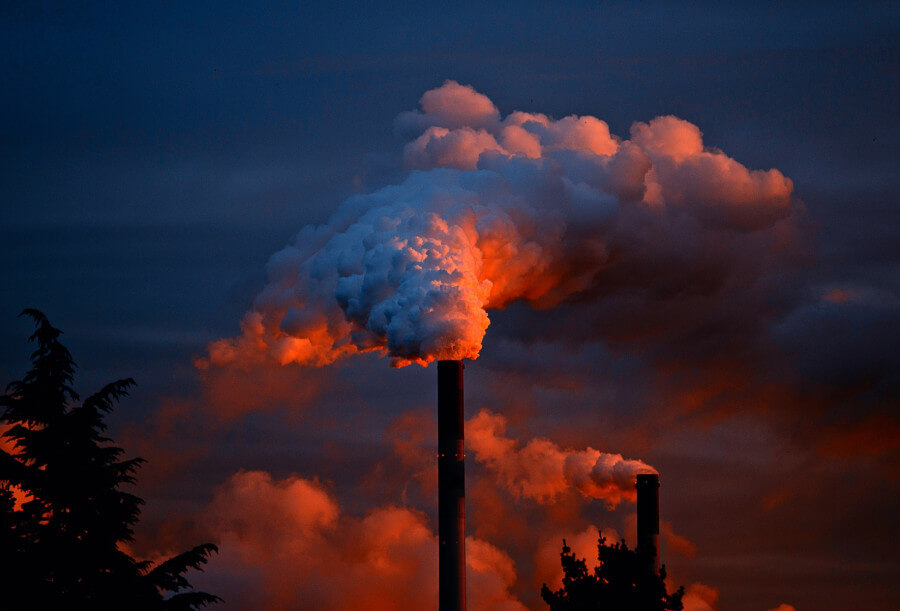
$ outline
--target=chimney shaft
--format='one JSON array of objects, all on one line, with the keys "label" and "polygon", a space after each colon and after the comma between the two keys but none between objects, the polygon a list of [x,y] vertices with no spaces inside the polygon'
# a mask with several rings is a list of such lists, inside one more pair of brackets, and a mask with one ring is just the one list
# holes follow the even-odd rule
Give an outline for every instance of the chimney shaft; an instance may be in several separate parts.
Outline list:
[{"label": "chimney shaft", "polygon": [[649,572],[658,573],[659,569],[659,478],[658,474],[638,474],[636,479],[637,499],[637,554],[643,561]]},{"label": "chimney shaft", "polygon": [[439,578],[439,611],[465,611],[466,605],[465,569],[465,481],[464,458],[464,403],[463,362],[459,360],[439,360],[438,365],[438,426]]}]

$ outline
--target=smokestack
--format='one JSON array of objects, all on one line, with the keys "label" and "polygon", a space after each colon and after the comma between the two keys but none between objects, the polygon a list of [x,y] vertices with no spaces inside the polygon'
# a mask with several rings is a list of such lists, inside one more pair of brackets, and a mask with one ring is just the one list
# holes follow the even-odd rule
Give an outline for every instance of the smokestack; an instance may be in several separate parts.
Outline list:
[{"label": "smokestack", "polygon": [[464,403],[463,362],[459,360],[439,360],[438,365],[438,438],[439,552],[439,611],[464,611],[466,607],[465,573],[466,569],[465,544],[465,481],[464,458]]},{"label": "smokestack", "polygon": [[659,474],[638,474],[636,478],[637,500],[637,553],[644,563],[649,572],[658,573],[659,569]]}]

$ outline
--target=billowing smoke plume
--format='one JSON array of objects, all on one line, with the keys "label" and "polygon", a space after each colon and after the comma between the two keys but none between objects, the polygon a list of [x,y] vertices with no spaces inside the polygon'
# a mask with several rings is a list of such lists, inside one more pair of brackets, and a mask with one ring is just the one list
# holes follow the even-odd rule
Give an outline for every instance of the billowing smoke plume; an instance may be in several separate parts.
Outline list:
[{"label": "billowing smoke plume", "polygon": [[213,343],[201,365],[254,361],[266,354],[281,363],[323,365],[358,352],[377,351],[390,356],[394,365],[478,357],[489,321],[487,312],[520,300],[545,309],[601,285],[605,295],[630,289],[627,277],[606,273],[621,261],[639,262],[647,258],[647,243],[684,244],[684,235],[700,236],[671,258],[673,266],[718,257],[717,250],[734,235],[766,231],[793,213],[792,183],[777,170],[751,171],[716,149],[705,148],[698,127],[670,115],[632,126],[629,140],[613,136],[605,122],[591,116],[571,116],[556,120],[542,114],[514,112],[504,118],[488,97],[450,80],[421,97],[421,110],[401,114],[395,123],[398,131],[410,137],[403,156],[412,173],[400,184],[348,199],[325,225],[304,227],[293,243],[272,257],[268,265],[269,282],[242,323],[242,336]]},{"label": "billowing smoke plume", "polygon": [[467,445],[473,451],[475,461],[483,463],[496,474],[498,479],[514,496],[530,498],[540,503],[550,503],[572,487],[579,490],[585,497],[603,499],[611,508],[623,500],[635,500],[635,476],[640,473],[656,473],[655,469],[638,460],[628,460],[617,454],[604,453],[589,447],[583,450],[565,450],[548,439],[536,438],[523,445],[505,435],[506,419],[501,415],[482,410],[466,423]]}]

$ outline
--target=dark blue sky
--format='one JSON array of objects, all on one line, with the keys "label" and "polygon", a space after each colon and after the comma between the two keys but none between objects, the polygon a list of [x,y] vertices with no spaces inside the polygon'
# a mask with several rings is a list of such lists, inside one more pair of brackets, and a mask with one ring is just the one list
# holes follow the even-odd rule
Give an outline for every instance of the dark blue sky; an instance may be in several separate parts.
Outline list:
[{"label": "dark blue sky", "polygon": [[[394,118],[448,78],[469,85],[491,98],[503,114],[516,110],[597,116],[624,138],[632,122],[672,113],[701,127],[705,141],[752,169],[776,168],[792,179],[812,231],[809,258],[764,329],[794,373],[796,413],[752,413],[803,467],[803,475],[846,483],[854,502],[814,485],[782,516],[746,513],[746,525],[705,529],[690,493],[671,515],[675,530],[698,542],[698,554],[681,573],[720,589],[722,609],[769,609],[784,601],[802,608],[843,609],[869,588],[864,608],[887,610],[897,594],[898,565],[880,537],[899,534],[889,513],[898,509],[897,351],[900,346],[900,130],[897,122],[900,14],[897,2],[837,3],[547,3],[342,3],[264,2],[168,3],[28,2],[0,8],[3,92],[0,96],[0,247],[5,289],[0,296],[0,375],[15,380],[26,369],[28,324],[15,318],[22,307],[42,308],[62,330],[80,366],[85,390],[117,376],[137,377],[140,389],[115,418],[122,428],[151,421],[166,397],[203,397],[191,360],[212,340],[236,334],[241,317],[265,281],[265,261],[307,224],[324,222],[345,197],[397,182],[405,176]],[[346,473],[385,451],[381,433],[401,407],[368,408],[360,379],[410,404],[431,391],[432,376],[414,367],[397,373],[401,388],[380,379],[385,364],[370,359],[320,375],[334,380],[321,401],[340,399],[347,405],[315,416],[301,437],[318,449],[297,459],[275,408],[207,436],[200,485],[182,484],[201,497],[239,467],[330,478],[339,490],[355,489]],[[606,432],[612,451],[645,451],[685,484],[717,474],[747,479],[720,494],[723,507],[748,505],[741,495],[770,494],[751,457],[729,472],[728,435],[737,435],[762,454],[775,442],[747,442],[746,421],[718,417],[702,424],[674,419],[680,429],[665,441],[665,427],[642,441]],[[602,381],[611,394],[600,402],[613,414],[640,392],[628,385],[649,383],[636,355],[593,346],[583,352],[622,376]],[[853,453],[838,466],[817,462],[830,432],[865,423],[886,422],[886,449]],[[514,308],[493,318],[498,340],[485,345],[484,370],[517,379],[527,367],[509,356],[506,344],[533,315]],[[359,437],[346,419],[370,418],[371,443],[345,462],[330,459],[333,440]],[[836,504],[798,543],[782,541],[808,523],[801,514],[825,499]],[[679,435],[726,444],[699,457],[686,451]],[[835,288],[854,295],[840,310],[817,298]],[[635,416],[613,421],[638,429],[657,412],[647,407]],[[166,510],[152,508],[160,488],[147,487],[150,517],[164,522]],[[761,547],[737,544],[756,530],[772,533]],[[860,573],[857,586],[836,568],[852,560]],[[547,411],[539,408],[530,432],[543,434]],[[594,374],[570,363],[557,367],[586,379]],[[559,430],[579,441],[575,416]],[[543,406],[561,398],[547,390],[535,400]],[[495,390],[474,393],[486,402],[497,401]],[[880,477],[892,478],[887,492],[875,490]],[[781,569],[780,548],[794,553]],[[582,396],[579,415],[594,409]]]}]

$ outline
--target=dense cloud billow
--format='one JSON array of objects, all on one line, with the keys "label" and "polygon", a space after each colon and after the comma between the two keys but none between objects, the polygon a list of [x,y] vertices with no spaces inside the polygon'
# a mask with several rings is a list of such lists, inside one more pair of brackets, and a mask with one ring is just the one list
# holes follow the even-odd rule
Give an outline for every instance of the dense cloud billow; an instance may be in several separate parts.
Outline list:
[{"label": "dense cloud billow", "polygon": [[[346,515],[322,482],[293,476],[278,480],[264,471],[239,471],[220,486],[210,504],[190,521],[192,530],[217,541],[222,552],[211,560],[207,571],[196,580],[223,596],[231,609],[318,609],[336,611],[363,609],[383,611],[432,608],[437,598],[437,566],[436,537],[422,512],[392,505],[373,508],[362,517]],[[467,537],[467,569],[474,611],[525,611],[525,607],[508,590],[516,580],[516,566],[507,554],[486,541]]]},{"label": "dense cloud billow", "polygon": [[795,212],[791,181],[776,170],[749,170],[717,149],[704,147],[699,128],[673,115],[633,124],[629,140],[613,136],[605,122],[590,116],[570,116],[557,120],[538,113],[514,112],[504,117],[486,96],[450,80],[422,97],[421,110],[403,113],[397,119],[396,129],[412,138],[404,148],[404,163],[413,170],[402,183],[348,199],[325,225],[304,227],[293,243],[274,255],[267,264],[269,281],[242,322],[242,336],[213,343],[201,366],[252,362],[269,356],[278,362],[321,366],[355,353],[379,350],[399,366],[441,359],[477,359],[489,321],[487,312],[521,300],[537,308],[550,308],[576,296],[608,295],[633,289],[632,279],[611,272],[621,264],[640,267],[640,261],[666,254],[675,278],[711,259],[725,261],[720,283],[730,282],[731,241],[738,236],[770,232]]}]

